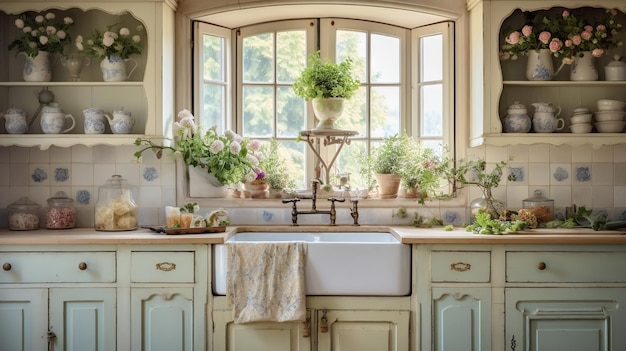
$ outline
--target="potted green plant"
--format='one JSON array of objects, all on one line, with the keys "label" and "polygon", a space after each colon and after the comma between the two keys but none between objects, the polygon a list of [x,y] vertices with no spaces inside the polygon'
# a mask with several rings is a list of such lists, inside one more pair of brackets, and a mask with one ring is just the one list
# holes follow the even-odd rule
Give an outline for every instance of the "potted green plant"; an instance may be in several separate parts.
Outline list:
[{"label": "potted green plant", "polygon": [[447,179],[450,172],[451,161],[445,153],[439,154],[435,149],[424,147],[411,138],[408,138],[405,157],[403,158],[400,169],[401,185],[405,193],[405,197],[412,197],[419,198],[419,203],[424,204],[424,199],[435,192],[437,188],[441,187],[443,179]]},{"label": "potted green plant", "polygon": [[295,80],[292,87],[296,95],[307,100],[311,100],[315,115],[319,122],[316,129],[334,129],[334,123],[340,116],[343,111],[344,101],[352,97],[360,85],[360,81],[353,72],[353,60],[349,57],[340,63],[334,63],[329,60],[323,61],[320,57],[319,50],[308,57],[308,66],[302,71],[300,76]]},{"label": "potted green plant", "polygon": [[262,158],[260,159],[258,167],[264,172],[264,179],[269,184],[270,190],[270,197],[280,197],[282,189],[295,188],[295,182],[289,171],[287,162],[286,151],[284,147],[276,139],[271,139],[270,141],[262,144],[261,149]]},{"label": "potted green plant", "polygon": [[382,144],[372,150],[372,161],[371,168],[378,184],[379,197],[384,198],[395,198],[399,189],[401,178],[401,168],[407,153],[408,142],[410,138],[406,133],[392,135],[385,138]]}]

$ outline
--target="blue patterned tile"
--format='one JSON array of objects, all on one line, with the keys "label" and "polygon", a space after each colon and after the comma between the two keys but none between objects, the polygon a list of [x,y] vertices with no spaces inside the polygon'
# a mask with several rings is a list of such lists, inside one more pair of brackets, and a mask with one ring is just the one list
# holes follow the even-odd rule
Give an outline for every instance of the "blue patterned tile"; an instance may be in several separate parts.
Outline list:
[{"label": "blue patterned tile", "polygon": [[561,167],[557,167],[553,174],[554,179],[560,182],[564,181],[569,178],[569,174],[567,170]]},{"label": "blue patterned tile", "polygon": [[514,182],[523,182],[525,176],[523,167],[509,167],[509,175],[516,177],[514,178],[516,179],[512,181]]},{"label": "blue patterned tile", "polygon": [[143,176],[144,180],[151,182],[157,179],[159,175],[158,176],[158,172],[155,167],[146,167],[145,169],[144,167]]},{"label": "blue patterned tile", "polygon": [[66,182],[69,178],[69,172],[68,168],[56,168],[55,171],[55,181],[58,182]]},{"label": "blue patterned tile", "polygon": [[87,190],[78,190],[76,194],[76,199],[77,203],[86,205],[90,203],[91,195],[89,191]]},{"label": "blue patterned tile", "polygon": [[577,168],[576,169],[576,179],[581,182],[587,182],[591,180],[591,172],[589,167],[587,166],[582,166]]},{"label": "blue patterned tile", "polygon": [[33,181],[39,183],[40,183],[46,180],[48,176],[46,171],[40,168],[36,168],[31,176]]},{"label": "blue patterned tile", "polygon": [[270,222],[272,219],[274,215],[273,213],[269,212],[264,210],[262,213],[263,220],[266,222]]},{"label": "blue patterned tile", "polygon": [[461,217],[459,213],[455,211],[450,210],[446,210],[443,217],[444,224],[456,224],[461,221]]}]

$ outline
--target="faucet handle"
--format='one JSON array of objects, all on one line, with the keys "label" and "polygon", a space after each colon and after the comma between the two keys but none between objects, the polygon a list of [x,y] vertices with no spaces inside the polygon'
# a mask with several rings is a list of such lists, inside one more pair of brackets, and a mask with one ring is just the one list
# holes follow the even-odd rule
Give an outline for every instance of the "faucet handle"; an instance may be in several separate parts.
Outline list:
[{"label": "faucet handle", "polygon": [[335,202],[345,202],[345,198],[341,198],[341,199],[333,197],[330,197],[326,200],[329,201],[330,201],[334,203]]},{"label": "faucet handle", "polygon": [[295,203],[300,201],[300,198],[299,198],[295,197],[297,198],[283,199],[282,198],[282,202],[283,204],[290,203],[294,203],[295,205]]}]

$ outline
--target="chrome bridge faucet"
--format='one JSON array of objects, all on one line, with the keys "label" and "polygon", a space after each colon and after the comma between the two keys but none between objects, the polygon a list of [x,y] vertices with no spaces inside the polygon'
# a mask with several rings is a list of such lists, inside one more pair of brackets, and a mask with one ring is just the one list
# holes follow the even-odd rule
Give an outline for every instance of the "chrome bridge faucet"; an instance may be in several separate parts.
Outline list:
[{"label": "chrome bridge faucet", "polygon": [[[311,200],[312,202],[311,209],[302,211],[297,209],[297,202],[301,201],[301,198],[283,199],[282,203],[292,203],[292,212],[291,210],[292,225],[297,226],[298,215],[317,214],[328,214],[330,217],[330,225],[336,225],[336,209],[335,202],[345,202],[345,199],[340,199],[333,197],[326,199],[331,202],[330,210],[318,210],[316,206],[317,194],[318,189],[322,182],[318,177],[311,180],[312,193]],[[358,199],[350,200],[351,204],[352,202],[351,215],[354,221],[353,225],[358,226]]]}]

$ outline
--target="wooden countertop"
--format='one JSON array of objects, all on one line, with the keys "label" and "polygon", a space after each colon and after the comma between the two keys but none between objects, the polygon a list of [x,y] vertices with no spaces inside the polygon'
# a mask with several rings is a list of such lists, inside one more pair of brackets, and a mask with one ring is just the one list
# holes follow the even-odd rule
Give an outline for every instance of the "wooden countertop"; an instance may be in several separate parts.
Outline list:
[{"label": "wooden countertop", "polygon": [[219,244],[223,242],[236,232],[247,232],[251,231],[266,232],[310,231],[319,232],[389,232],[393,234],[404,243],[409,244],[626,244],[626,231],[593,231],[589,229],[578,228],[570,229],[538,229],[533,231],[502,235],[483,235],[466,232],[464,228],[456,228],[452,231],[446,231],[442,228],[421,228],[394,226],[302,226],[279,225],[281,226],[250,226],[228,227],[224,233],[186,234],[169,235],[162,233],[156,233],[146,229],[139,229],[132,231],[109,232],[97,231],[92,228],[77,228],[66,230],[54,230],[42,229],[30,231],[11,231],[6,229],[0,230],[0,245],[60,245],[119,244]]}]

